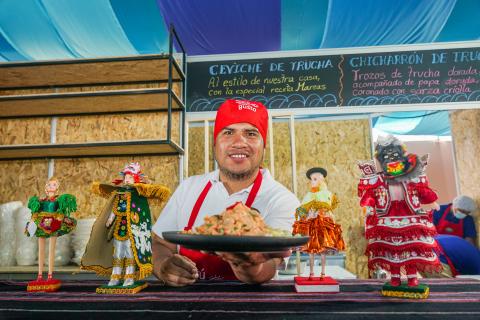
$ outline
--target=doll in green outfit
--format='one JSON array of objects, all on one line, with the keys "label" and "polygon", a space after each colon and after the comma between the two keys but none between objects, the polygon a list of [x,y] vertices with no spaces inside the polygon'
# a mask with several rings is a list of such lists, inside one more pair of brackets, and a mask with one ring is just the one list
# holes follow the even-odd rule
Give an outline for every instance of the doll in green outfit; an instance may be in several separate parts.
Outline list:
[{"label": "doll in green outfit", "polygon": [[143,173],[139,162],[132,162],[124,167],[120,174],[122,178],[113,180],[112,184],[101,184],[95,181],[92,185],[92,192],[109,200],[101,211],[92,228],[91,235],[81,262],[81,269],[95,271],[98,275],[111,276],[108,284],[97,288],[96,292],[102,294],[132,294],[140,291],[148,285],[141,280],[149,276],[152,271],[151,228],[152,220],[149,201],[161,204],[169,198],[170,191],[166,186],[148,183],[146,177]]},{"label": "doll in green outfit", "polygon": [[[34,196],[29,199],[28,206],[32,213],[31,221],[27,224],[26,233],[29,236],[36,236],[38,239],[38,278],[34,281],[29,281],[27,291],[56,291],[60,286],[60,281],[52,278],[54,267],[55,249],[57,237],[70,233],[76,227],[76,220],[69,215],[77,210],[76,199],[73,195],[67,194],[58,195],[58,190],[60,185],[58,179],[52,177],[47,182],[45,186],[45,197],[41,198]],[[49,240],[49,259],[47,280],[43,280],[42,276],[45,257],[45,246],[47,237]]]}]

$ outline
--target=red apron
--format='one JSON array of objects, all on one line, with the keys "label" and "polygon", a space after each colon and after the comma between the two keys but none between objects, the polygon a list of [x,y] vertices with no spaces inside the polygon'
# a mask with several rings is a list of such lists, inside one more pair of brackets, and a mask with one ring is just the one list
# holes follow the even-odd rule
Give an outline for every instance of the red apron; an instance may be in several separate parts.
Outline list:
[{"label": "red apron", "polygon": [[[209,254],[205,254],[199,251],[180,247],[179,253],[182,255],[187,257],[195,263],[199,272],[199,279],[216,280],[237,280],[235,275],[229,264],[217,256]],[[193,208],[187,225],[183,230],[190,230],[193,226],[203,203],[212,185],[213,184],[209,181],[204,188],[196,202]],[[253,185],[245,204],[247,207],[251,207],[257,194],[262,182],[262,174],[260,170],[259,171]]]},{"label": "red apron", "polygon": [[444,211],[441,217],[438,222],[438,224],[436,227],[438,233],[440,234],[444,234],[453,235],[463,238],[463,226],[464,222],[463,219],[458,219],[460,223],[454,223],[447,220],[446,218],[451,209],[451,205],[444,210]]}]

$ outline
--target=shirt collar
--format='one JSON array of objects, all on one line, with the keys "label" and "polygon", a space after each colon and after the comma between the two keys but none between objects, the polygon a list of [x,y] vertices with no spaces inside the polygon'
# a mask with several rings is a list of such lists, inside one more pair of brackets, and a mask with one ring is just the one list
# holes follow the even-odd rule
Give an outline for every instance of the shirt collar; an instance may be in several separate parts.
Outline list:
[{"label": "shirt collar", "polygon": [[220,182],[219,177],[219,169],[212,171],[207,174],[208,180],[212,182],[212,183],[216,183]]}]

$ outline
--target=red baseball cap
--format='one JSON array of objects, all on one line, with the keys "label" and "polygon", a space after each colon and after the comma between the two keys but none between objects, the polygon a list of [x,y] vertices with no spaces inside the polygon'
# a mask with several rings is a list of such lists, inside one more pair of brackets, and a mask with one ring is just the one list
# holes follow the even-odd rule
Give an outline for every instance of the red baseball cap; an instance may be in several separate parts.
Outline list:
[{"label": "red baseball cap", "polygon": [[224,128],[232,124],[241,123],[248,123],[256,127],[263,139],[265,147],[268,127],[268,112],[266,107],[262,103],[253,101],[229,99],[220,105],[216,115],[214,130],[214,144],[220,131]]}]

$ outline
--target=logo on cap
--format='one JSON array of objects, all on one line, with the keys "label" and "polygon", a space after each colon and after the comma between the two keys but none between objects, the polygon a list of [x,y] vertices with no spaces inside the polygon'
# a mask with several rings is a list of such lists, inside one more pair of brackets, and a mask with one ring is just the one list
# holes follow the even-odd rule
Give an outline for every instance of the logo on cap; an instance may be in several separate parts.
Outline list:
[{"label": "logo on cap", "polygon": [[240,111],[244,109],[247,109],[252,111],[255,112],[257,111],[257,105],[249,102],[249,101],[240,100],[236,100],[236,102],[238,106],[238,110]]}]

